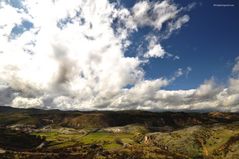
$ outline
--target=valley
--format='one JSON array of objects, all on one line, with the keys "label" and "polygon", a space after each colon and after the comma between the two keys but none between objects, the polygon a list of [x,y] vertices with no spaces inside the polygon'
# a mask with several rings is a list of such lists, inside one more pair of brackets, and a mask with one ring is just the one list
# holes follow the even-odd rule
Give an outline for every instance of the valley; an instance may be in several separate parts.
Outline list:
[{"label": "valley", "polygon": [[71,111],[49,110],[27,109],[17,109],[9,107],[0,107],[0,157],[3,158],[63,158],[111,159],[128,159],[136,159],[140,158],[145,159],[171,158],[184,159],[188,158],[197,159],[203,158],[210,159],[236,159],[239,154],[239,113],[225,113],[217,112],[205,113],[183,112],[161,112],[157,113],[153,112],[137,111],[117,111],[113,112],[105,111],[93,111],[89,112]]}]

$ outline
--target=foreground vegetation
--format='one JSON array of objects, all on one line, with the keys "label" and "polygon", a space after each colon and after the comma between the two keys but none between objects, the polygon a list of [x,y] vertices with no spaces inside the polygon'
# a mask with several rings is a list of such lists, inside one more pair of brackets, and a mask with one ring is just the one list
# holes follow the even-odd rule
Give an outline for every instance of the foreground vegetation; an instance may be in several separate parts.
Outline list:
[{"label": "foreground vegetation", "polygon": [[47,111],[34,109],[26,110],[0,107],[0,158],[12,159],[17,158],[66,158],[79,159],[83,158],[110,159],[136,159],[140,158],[145,159],[171,158],[180,159],[184,159],[188,158],[195,159],[205,158],[212,159],[237,159],[239,155],[239,118],[237,113],[175,113],[171,112],[157,113],[134,111],[112,112],[64,112],[56,110]]}]

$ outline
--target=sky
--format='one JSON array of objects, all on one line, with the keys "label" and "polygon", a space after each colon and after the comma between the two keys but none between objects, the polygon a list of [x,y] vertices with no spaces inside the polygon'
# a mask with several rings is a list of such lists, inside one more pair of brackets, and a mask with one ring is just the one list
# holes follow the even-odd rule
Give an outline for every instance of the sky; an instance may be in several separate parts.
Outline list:
[{"label": "sky", "polygon": [[66,110],[125,110],[132,109],[154,111],[225,111],[234,112],[239,110],[239,22],[238,18],[239,12],[239,5],[237,0],[212,0],[208,1],[178,0],[103,0],[99,1],[91,0],[73,0],[69,1],[63,0],[0,0],[0,105],[21,108],[57,109]]}]

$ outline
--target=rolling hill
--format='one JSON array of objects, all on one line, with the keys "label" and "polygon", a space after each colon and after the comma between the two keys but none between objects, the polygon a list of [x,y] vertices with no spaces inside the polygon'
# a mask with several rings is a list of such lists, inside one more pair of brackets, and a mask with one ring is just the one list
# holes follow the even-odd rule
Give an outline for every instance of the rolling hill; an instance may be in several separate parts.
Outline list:
[{"label": "rolling hill", "polygon": [[154,112],[138,111],[134,110],[130,111],[88,111],[90,112],[74,111],[46,110],[32,109],[20,109],[9,107],[0,107],[0,148],[1,150],[0,157],[5,158],[61,158],[65,156],[65,158],[211,158],[236,158],[239,154],[239,113],[233,113],[211,112],[206,113],[192,112]]}]

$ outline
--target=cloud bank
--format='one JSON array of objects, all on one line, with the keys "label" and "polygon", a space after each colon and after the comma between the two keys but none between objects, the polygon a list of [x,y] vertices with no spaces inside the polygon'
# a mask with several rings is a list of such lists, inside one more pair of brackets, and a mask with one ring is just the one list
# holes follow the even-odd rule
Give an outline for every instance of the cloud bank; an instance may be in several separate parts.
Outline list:
[{"label": "cloud bank", "polygon": [[[160,110],[188,110],[207,109],[233,111],[238,111],[239,95],[238,58],[227,86],[218,86],[213,79],[207,81],[197,88],[190,90],[163,90],[163,88],[171,83],[178,77],[191,71],[191,67],[185,70],[179,69],[172,78],[160,78],[152,80],[145,79],[145,73],[142,66],[148,63],[150,58],[163,58],[167,55],[173,56],[167,52],[161,44],[161,40],[168,38],[174,31],[179,29],[191,19],[186,13],[192,5],[181,7],[169,0],[154,2],[146,1],[140,1],[130,8],[125,7],[118,2],[110,2],[106,0],[97,1],[89,0],[82,1],[74,0],[70,2],[63,0],[48,1],[44,0],[26,0],[13,2],[6,0],[0,2],[0,76],[0,104],[23,108],[33,107],[47,109],[56,108],[66,110],[70,109],[85,110],[123,110],[127,109]],[[156,32],[161,33],[162,36],[156,36],[152,33],[148,33],[143,39],[147,45],[142,55],[136,53],[134,57],[126,57],[126,50],[134,41],[129,37],[142,28],[149,27]]]}]

